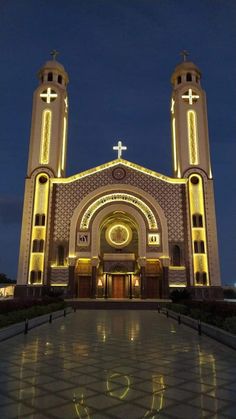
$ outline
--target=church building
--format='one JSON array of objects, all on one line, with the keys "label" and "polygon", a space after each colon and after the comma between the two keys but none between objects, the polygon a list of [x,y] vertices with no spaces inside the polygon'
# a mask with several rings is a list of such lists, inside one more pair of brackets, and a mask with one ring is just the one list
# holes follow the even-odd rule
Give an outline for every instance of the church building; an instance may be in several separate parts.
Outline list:
[{"label": "church building", "polygon": [[167,299],[172,290],[187,288],[194,298],[221,298],[221,289],[213,184],[209,147],[206,96],[201,86],[201,73],[195,63],[185,60],[176,67],[171,77],[172,91],[170,110],[172,135],[173,176],[169,177],[124,159],[123,154],[126,148],[120,140],[114,148],[118,155],[116,159],[66,178],[67,135],[68,127],[68,75],[63,66],[54,57],[39,70],[39,85],[34,92],[30,144],[25,190],[17,283],[14,296],[42,296],[53,290],[61,290],[67,297],[113,299]]}]

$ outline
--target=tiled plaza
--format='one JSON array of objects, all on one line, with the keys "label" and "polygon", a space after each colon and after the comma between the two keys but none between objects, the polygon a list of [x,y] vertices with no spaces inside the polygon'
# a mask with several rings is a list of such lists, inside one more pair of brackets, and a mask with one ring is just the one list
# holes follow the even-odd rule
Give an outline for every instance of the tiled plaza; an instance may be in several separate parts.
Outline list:
[{"label": "tiled plaza", "polygon": [[82,310],[30,331],[28,335],[20,335],[0,344],[1,349],[0,370],[0,415],[1,419],[20,418],[28,419],[55,418],[71,419],[76,418],[98,419],[109,418],[135,419],[144,418],[184,418],[188,419],[207,418],[236,418],[236,352],[204,336],[199,337],[196,332],[154,311]]}]

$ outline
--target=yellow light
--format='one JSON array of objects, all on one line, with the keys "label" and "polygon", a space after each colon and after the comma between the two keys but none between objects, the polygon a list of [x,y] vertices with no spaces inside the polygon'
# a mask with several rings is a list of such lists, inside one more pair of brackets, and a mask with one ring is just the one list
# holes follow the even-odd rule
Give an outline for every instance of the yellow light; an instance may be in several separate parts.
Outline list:
[{"label": "yellow light", "polygon": [[137,278],[136,278],[134,286],[137,287],[139,287],[139,282]]},{"label": "yellow light", "polygon": [[154,214],[150,208],[139,198],[130,194],[117,192],[117,193],[110,194],[104,195],[95,201],[88,207],[83,216],[80,225],[80,230],[86,230],[89,228],[89,224],[92,217],[97,210],[108,203],[113,203],[118,201],[128,203],[130,203],[139,208],[146,218],[148,225],[150,230],[157,229],[158,227]]},{"label": "yellow light", "polygon": [[[34,285],[39,285],[43,283],[44,261],[44,251],[39,253],[32,252],[33,244],[33,240],[37,239],[44,240],[44,248],[45,250],[46,232],[47,218],[48,206],[49,184],[49,176],[45,173],[41,173],[37,175],[35,182],[35,192],[33,214],[32,223],[31,244],[31,248],[29,268],[29,273],[28,282],[30,285],[30,271],[41,271],[42,275],[41,280]],[[34,225],[35,219],[36,214],[45,214],[45,225],[40,227]],[[47,181],[40,182],[42,178]]]},{"label": "yellow light", "polygon": [[49,162],[49,152],[50,148],[51,132],[51,128],[52,112],[47,109],[43,111],[42,119],[41,138],[41,147],[40,160],[40,164],[48,164]]},{"label": "yellow light", "polygon": [[[206,227],[205,216],[205,207],[204,202],[203,185],[202,178],[199,174],[194,174],[190,176],[189,181],[190,208],[191,229],[192,233],[192,242],[193,260],[194,276],[195,282],[194,286],[202,286],[202,284],[196,283],[196,273],[198,272],[202,273],[205,272],[207,277],[207,283],[203,285],[209,285],[209,272],[208,268],[207,247],[206,232],[205,225]],[[198,228],[193,226],[193,214],[198,214],[202,215],[203,227]],[[204,241],[204,247],[205,253],[194,253],[194,241]],[[198,183],[192,183],[192,178],[194,177],[198,179]]]},{"label": "yellow light", "polygon": [[131,168],[139,172],[148,174],[148,175],[153,177],[164,181],[168,183],[175,184],[183,184],[187,183],[187,179],[181,179],[171,178],[158,173],[149,169],[148,169],[136,164],[120,158],[120,160],[116,159],[112,161],[80,173],[69,177],[65,179],[53,179],[52,182],[55,183],[70,183],[83,178],[85,177],[104,170],[105,169],[117,166],[122,164],[123,165]]},{"label": "yellow light", "polygon": [[197,117],[195,112],[191,110],[187,112],[188,129],[188,133],[189,153],[189,160],[191,165],[198,165],[199,163],[198,141],[197,128],[197,123],[196,119]]},{"label": "yellow light", "polygon": [[169,286],[169,287],[178,288],[185,288],[186,286],[186,284],[174,284],[170,283]]},{"label": "yellow light", "polygon": [[185,270],[186,269],[185,266],[169,266],[169,269],[172,270]]},{"label": "yellow light", "polygon": [[64,172],[65,164],[65,155],[66,139],[67,123],[66,117],[64,117],[63,132],[62,148],[62,152],[61,167]]},{"label": "yellow light", "polygon": [[98,281],[98,285],[97,283],[98,287],[102,287],[103,285],[102,281],[99,277]]},{"label": "yellow light", "polygon": [[173,118],[172,121],[172,129],[173,145],[173,154],[174,166],[174,170],[176,174],[177,171],[177,155],[176,150],[177,152],[176,147],[176,133],[175,122],[175,118]]}]

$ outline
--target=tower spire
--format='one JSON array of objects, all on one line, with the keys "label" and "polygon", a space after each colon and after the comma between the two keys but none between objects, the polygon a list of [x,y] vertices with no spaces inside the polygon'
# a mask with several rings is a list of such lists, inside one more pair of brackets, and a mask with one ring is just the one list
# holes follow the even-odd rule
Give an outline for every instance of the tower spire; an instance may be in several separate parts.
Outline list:
[{"label": "tower spire", "polygon": [[55,49],[53,49],[50,53],[50,54],[52,57],[55,62],[56,60],[57,55],[59,55],[59,52]]},{"label": "tower spire", "polygon": [[188,55],[189,57],[189,52],[186,50],[182,50],[179,55],[181,55],[183,58],[183,62],[186,62],[187,60]]}]

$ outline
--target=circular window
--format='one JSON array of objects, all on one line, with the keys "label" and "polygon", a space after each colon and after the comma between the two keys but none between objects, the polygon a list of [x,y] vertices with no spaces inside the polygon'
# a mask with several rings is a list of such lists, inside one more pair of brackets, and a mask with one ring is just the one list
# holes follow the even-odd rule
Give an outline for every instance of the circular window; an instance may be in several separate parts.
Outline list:
[{"label": "circular window", "polygon": [[109,244],[113,247],[120,248],[122,248],[128,245],[132,239],[132,231],[130,227],[128,225],[121,222],[115,222],[108,227],[106,231],[106,239]]},{"label": "circular window", "polygon": [[115,180],[120,180],[124,178],[126,175],[126,173],[124,169],[120,167],[116,168],[115,168],[112,173],[113,178],[117,179]]},{"label": "circular window", "polygon": [[199,178],[197,176],[193,176],[191,179],[191,183],[195,185],[199,183]]},{"label": "circular window", "polygon": [[42,175],[42,176],[39,177],[39,182],[42,184],[46,183],[48,179],[47,178],[47,177]]}]

